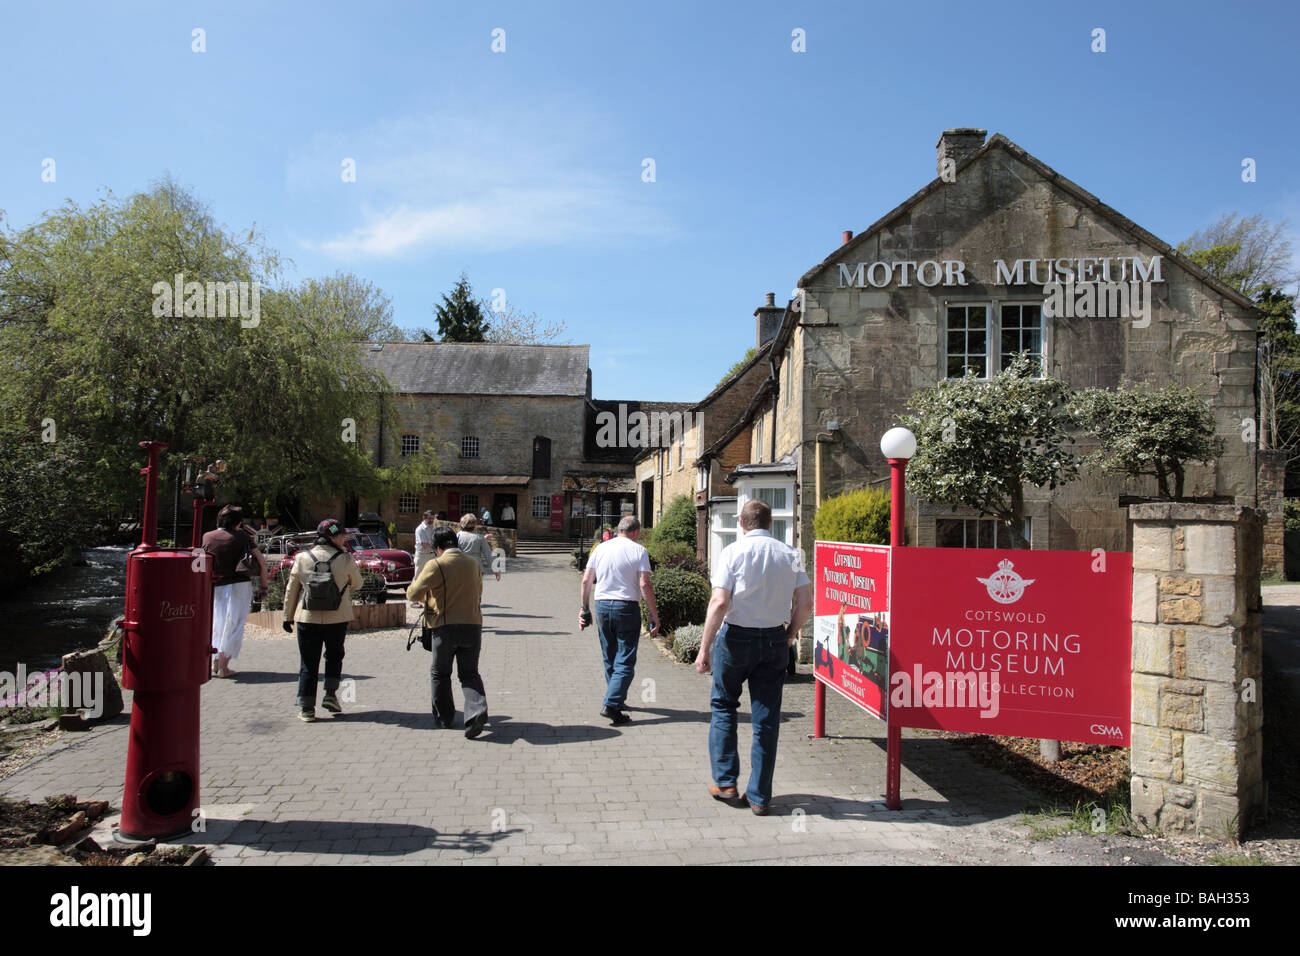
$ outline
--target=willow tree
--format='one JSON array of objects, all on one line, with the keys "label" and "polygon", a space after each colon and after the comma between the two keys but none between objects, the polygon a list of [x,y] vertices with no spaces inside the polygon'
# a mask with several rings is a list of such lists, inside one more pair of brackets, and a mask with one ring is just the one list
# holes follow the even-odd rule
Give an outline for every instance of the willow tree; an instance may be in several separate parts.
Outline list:
[{"label": "willow tree", "polygon": [[[339,275],[294,285],[281,283],[279,258],[254,230],[234,232],[218,224],[197,197],[165,179],[147,191],[121,200],[109,193],[85,209],[70,203],[25,228],[0,230],[0,408],[6,421],[27,429],[51,422],[57,436],[78,439],[91,482],[73,505],[110,517],[130,510],[140,497],[140,439],[167,441],[169,464],[184,455],[232,460],[230,494],[252,498],[386,492],[417,485],[433,463],[407,459],[396,469],[380,470],[370,462],[361,439],[396,421],[389,385],[365,360],[359,341],[400,339],[387,298],[355,276]],[[259,294],[242,299],[257,315],[214,314],[211,288],[242,283]],[[180,282],[184,296],[162,294]]]}]

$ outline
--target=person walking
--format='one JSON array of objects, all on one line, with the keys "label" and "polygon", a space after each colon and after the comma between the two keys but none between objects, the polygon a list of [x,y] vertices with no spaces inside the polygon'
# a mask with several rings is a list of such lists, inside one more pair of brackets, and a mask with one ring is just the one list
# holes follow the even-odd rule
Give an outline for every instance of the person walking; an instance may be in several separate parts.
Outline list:
[{"label": "person walking", "polygon": [[[709,745],[713,781],[709,793],[719,800],[744,800],[756,815],[767,815],[770,807],[784,683],[790,648],[813,608],[811,582],[796,550],[771,537],[771,508],[760,499],[746,502],[738,517],[743,536],[722,551],[711,581],[713,589],[695,669],[701,674],[713,672]],[[748,682],[753,730],[750,779],[743,798],[738,792],[739,766],[736,717],[742,685]]]},{"label": "person walking", "polygon": [[297,553],[291,569],[284,601],[283,630],[292,634],[296,621],[300,663],[297,699],[300,720],[314,722],[317,686],[322,650],[325,658],[325,670],[323,708],[334,715],[343,712],[336,693],[341,680],[344,645],[348,624],[354,618],[352,596],[364,586],[361,574],[352,555],[346,550],[347,531],[338,521],[327,519],[318,525],[315,546]]},{"label": "person walking", "polygon": [[226,678],[236,675],[229,665],[240,654],[247,616],[252,602],[252,575],[257,574],[260,579],[259,593],[265,593],[268,581],[267,564],[257,547],[255,535],[244,526],[243,511],[239,506],[227,505],[218,513],[216,530],[204,534],[201,541],[202,550],[213,556],[212,646],[218,651],[213,666],[213,677]]},{"label": "person walking", "polygon": [[478,562],[459,550],[456,533],[449,527],[439,527],[434,534],[435,557],[407,589],[407,597],[425,607],[421,624],[431,629],[433,659],[431,665],[432,709],[438,728],[450,728],[454,722],[455,708],[451,685],[451,668],[454,659],[464,698],[464,736],[472,739],[480,735],[489,717],[484,685],[478,668],[482,639],[481,591],[482,573]]},{"label": "person walking", "polygon": [[457,534],[457,548],[463,553],[475,559],[480,565],[482,575],[494,573],[496,581],[500,582],[501,576],[500,571],[494,571],[492,564],[492,550],[485,537],[477,533],[478,519],[470,512],[460,519],[461,530]]},{"label": "person walking", "polygon": [[581,605],[578,624],[582,630],[593,622],[590,601],[594,593],[596,604],[595,620],[600,640],[607,686],[601,712],[615,727],[631,721],[624,705],[634,674],[641,624],[639,595],[645,599],[651,635],[658,634],[658,616],[650,574],[651,570],[647,550],[639,544],[640,523],[634,516],[626,516],[618,524],[618,536],[602,543],[591,554],[581,580]]},{"label": "person walking", "polygon": [[[426,510],[423,514],[421,523],[415,529],[415,568],[412,581],[418,578],[421,571],[426,563],[433,558],[433,539],[435,520],[435,513],[431,510]],[[422,607],[417,603],[413,603],[412,607]]]}]

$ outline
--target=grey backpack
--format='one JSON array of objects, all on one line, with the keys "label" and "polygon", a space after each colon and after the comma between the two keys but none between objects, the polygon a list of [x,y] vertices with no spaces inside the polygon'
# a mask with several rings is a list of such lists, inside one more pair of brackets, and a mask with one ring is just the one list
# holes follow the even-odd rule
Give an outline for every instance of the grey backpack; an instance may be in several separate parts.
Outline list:
[{"label": "grey backpack", "polygon": [[333,611],[339,608],[345,588],[341,588],[336,584],[332,570],[332,562],[345,552],[338,551],[326,561],[315,561],[306,585],[303,606],[307,611]]}]

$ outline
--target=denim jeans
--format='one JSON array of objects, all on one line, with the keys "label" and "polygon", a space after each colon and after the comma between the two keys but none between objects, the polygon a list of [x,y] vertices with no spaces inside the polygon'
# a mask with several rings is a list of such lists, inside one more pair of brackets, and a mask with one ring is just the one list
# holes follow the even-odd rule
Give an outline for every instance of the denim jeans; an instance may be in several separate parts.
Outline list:
[{"label": "denim jeans", "polygon": [[433,712],[436,718],[448,726],[452,724],[455,714],[451,683],[451,668],[454,659],[464,698],[464,722],[467,726],[478,716],[488,714],[484,685],[478,667],[481,645],[481,625],[447,625],[432,630],[431,677]]},{"label": "denim jeans", "polygon": [[595,604],[595,617],[602,650],[607,689],[603,704],[606,708],[617,708],[624,704],[633,678],[641,627],[640,602],[599,600]]},{"label": "denim jeans", "polygon": [[327,692],[335,691],[339,687],[344,656],[344,645],[348,623],[326,624],[313,624],[297,622],[297,637],[300,654],[300,667],[297,703],[301,708],[315,708],[317,685],[322,648],[325,656],[325,674],[324,687]]},{"label": "denim jeans", "polygon": [[721,788],[737,786],[739,775],[736,714],[743,684],[748,680],[753,732],[750,779],[745,794],[751,806],[766,807],[770,803],[780,721],[782,696],[789,654],[786,627],[747,628],[724,624],[713,646],[711,660],[713,679],[709,747],[714,782]]}]

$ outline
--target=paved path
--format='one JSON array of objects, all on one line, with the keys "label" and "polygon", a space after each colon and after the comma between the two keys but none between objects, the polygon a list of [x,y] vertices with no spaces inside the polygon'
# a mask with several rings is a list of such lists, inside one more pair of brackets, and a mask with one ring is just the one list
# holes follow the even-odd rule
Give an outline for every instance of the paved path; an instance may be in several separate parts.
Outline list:
[{"label": "paved path", "polygon": [[[643,641],[630,705],[634,722],[616,730],[598,715],[604,685],[594,630],[576,631],[578,577],[562,556],[516,558],[502,583],[485,583],[486,629],[482,659],[491,715],[489,728],[477,741],[431,725],[428,653],[395,635],[348,637],[344,676],[354,681],[356,700],[342,716],[305,725],[295,718],[296,644],[288,635],[246,640],[236,680],[214,680],[203,688],[202,795],[208,830],[188,842],[211,844],[218,863],[445,863],[500,864],[610,861],[659,864],[754,862],[1071,862],[1072,853],[1025,842],[1020,811],[1043,804],[1042,798],[1003,775],[976,763],[950,741],[905,733],[902,812],[884,809],[884,727],[831,692],[827,727],[837,738],[812,742],[812,679],[804,673],[787,684],[772,816],[760,818],[708,798],[707,735],[709,680]],[[0,785],[4,796],[33,798],[65,792],[120,805],[128,732],[126,716],[86,734],[71,734]],[[743,774],[748,774],[748,723],[741,725]]]}]

